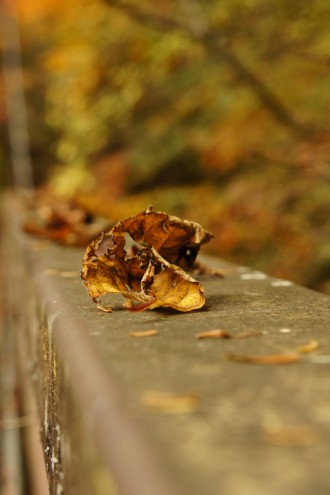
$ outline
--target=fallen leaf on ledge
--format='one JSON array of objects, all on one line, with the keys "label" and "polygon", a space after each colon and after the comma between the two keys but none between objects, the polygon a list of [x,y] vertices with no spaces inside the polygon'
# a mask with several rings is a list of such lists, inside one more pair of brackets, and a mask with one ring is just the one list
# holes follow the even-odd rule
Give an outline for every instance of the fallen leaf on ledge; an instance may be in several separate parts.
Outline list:
[{"label": "fallen leaf on ledge", "polygon": [[151,330],[137,331],[131,331],[129,334],[131,337],[140,338],[146,337],[153,336],[157,335],[159,333],[158,331],[154,329],[149,329]]},{"label": "fallen leaf on ledge", "polygon": [[220,338],[229,339],[233,337],[229,334],[229,333],[224,330],[218,329],[213,329],[215,330],[210,330],[197,333],[196,336],[197,339],[216,339]]},{"label": "fallen leaf on ledge", "polygon": [[319,342],[314,339],[312,339],[309,344],[302,345],[298,347],[298,352],[303,353],[309,353],[313,352],[319,348]]},{"label": "fallen leaf on ledge", "polygon": [[97,304],[97,309],[101,311],[106,313],[110,313],[112,312],[112,308],[110,306],[106,306],[101,304]]},{"label": "fallen leaf on ledge", "polygon": [[248,355],[232,353],[228,353],[226,356],[229,360],[237,362],[252,364],[269,365],[286,364],[290,364],[298,362],[301,358],[298,353],[281,354],[265,355]]},{"label": "fallen leaf on ledge", "polygon": [[86,210],[72,201],[65,201],[55,198],[50,195],[46,197],[36,195],[33,205],[31,205],[28,211],[28,215],[23,225],[23,230],[27,233],[62,244],[77,247],[84,247],[97,235],[105,228],[105,224],[98,221]]},{"label": "fallen leaf on ledge", "polygon": [[232,334],[224,330],[220,329],[213,329],[215,330],[210,330],[202,332],[197,333],[196,336],[197,339],[215,339],[219,338],[228,339],[242,339],[247,338],[253,336],[259,336],[263,335],[263,332],[259,331],[246,331],[234,334]]},{"label": "fallen leaf on ledge", "polygon": [[[150,207],[141,213],[118,222],[110,231],[104,233],[88,245],[83,259],[82,278],[90,296],[94,302],[99,303],[98,298],[109,293],[119,293],[129,300],[129,304],[124,305],[133,311],[140,311],[162,307],[168,307],[185,312],[201,308],[205,302],[203,286],[184,271],[183,267],[192,267],[201,244],[213,237],[198,224],[170,216],[165,213],[155,212],[154,208]],[[128,254],[125,248],[126,241],[124,236],[127,232],[135,241],[141,243],[141,247],[135,247],[132,254]]]},{"label": "fallen leaf on ledge", "polygon": [[200,403],[199,397],[193,393],[173,393],[153,391],[146,391],[141,397],[141,402],[143,406],[155,413],[170,414],[185,414],[194,412]]}]

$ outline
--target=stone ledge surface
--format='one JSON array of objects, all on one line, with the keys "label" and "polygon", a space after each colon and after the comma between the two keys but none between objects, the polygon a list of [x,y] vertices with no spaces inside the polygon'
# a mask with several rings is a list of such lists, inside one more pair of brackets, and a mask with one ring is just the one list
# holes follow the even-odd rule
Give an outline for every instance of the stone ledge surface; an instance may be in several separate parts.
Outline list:
[{"label": "stone ledge surface", "polygon": [[[215,495],[222,493],[233,495],[274,495],[282,491],[291,495],[329,494],[328,460],[330,456],[329,362],[313,361],[307,356],[295,364],[266,366],[230,362],[225,355],[230,352],[245,354],[273,354],[296,351],[297,347],[316,339],[320,347],[312,356],[330,356],[330,298],[326,296],[242,267],[236,267],[214,259],[206,259],[212,266],[229,268],[225,278],[199,277],[204,284],[207,304],[201,311],[184,314],[162,310],[134,314],[121,308],[122,300],[116,300],[113,314],[100,313],[89,299],[80,279],[82,251],[63,247],[22,234],[14,207],[6,205],[4,216],[8,220],[2,246],[7,260],[7,280],[12,286],[10,299],[17,318],[17,338],[27,371],[31,376],[37,398],[51,494],[150,495],[170,494]],[[187,414],[156,412],[146,407],[141,399],[147,391],[195,394],[200,399],[197,408]],[[195,333],[218,328],[234,333],[244,331],[261,331],[264,335],[238,340],[225,339],[196,340]],[[134,339],[129,332],[149,329],[159,330],[155,337]]]}]

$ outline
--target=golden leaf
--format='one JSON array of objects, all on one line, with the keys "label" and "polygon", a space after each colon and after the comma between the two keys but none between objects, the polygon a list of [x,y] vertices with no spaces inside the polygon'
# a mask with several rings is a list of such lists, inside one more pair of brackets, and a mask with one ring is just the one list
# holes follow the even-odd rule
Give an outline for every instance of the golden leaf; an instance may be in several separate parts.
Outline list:
[{"label": "golden leaf", "polygon": [[302,345],[298,347],[298,351],[301,353],[309,353],[313,352],[319,348],[319,342],[314,339],[312,339],[308,344]]},{"label": "golden leaf", "polygon": [[151,330],[136,331],[132,331],[130,332],[130,336],[137,338],[141,338],[146,337],[158,335],[159,332],[158,331],[154,329],[149,329]]},{"label": "golden leaf", "polygon": [[[203,286],[183,270],[181,266],[192,264],[201,244],[210,238],[211,234],[203,231],[202,227],[195,223],[169,216],[164,213],[155,212],[150,206],[146,211],[117,223],[109,232],[103,234],[89,244],[83,260],[82,279],[92,299],[97,302],[98,298],[109,293],[120,293],[131,302],[130,309],[134,311],[139,311],[161,307],[168,307],[185,312],[197,309],[203,306],[205,302]],[[135,248],[132,255],[128,255],[125,249],[125,236],[126,232],[143,245],[140,249]],[[177,264],[173,263],[175,259]],[[166,260],[163,255],[167,256]]]}]

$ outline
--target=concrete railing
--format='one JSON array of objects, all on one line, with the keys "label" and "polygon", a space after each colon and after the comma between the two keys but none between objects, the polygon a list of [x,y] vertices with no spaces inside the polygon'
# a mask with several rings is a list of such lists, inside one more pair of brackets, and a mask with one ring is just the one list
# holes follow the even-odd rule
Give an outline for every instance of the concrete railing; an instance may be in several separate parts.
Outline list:
[{"label": "concrete railing", "polygon": [[[171,311],[147,311],[136,314],[123,309],[118,301],[112,314],[102,313],[92,304],[80,279],[83,250],[62,247],[22,233],[20,211],[15,201],[6,199],[3,203],[2,262],[5,273],[8,320],[7,331],[13,332],[21,387],[25,407],[36,408],[34,423],[39,426],[50,495],[173,495],[178,494],[201,495],[328,494],[330,489],[329,465],[330,453],[330,298],[244,267],[236,267],[214,259],[206,260],[214,267],[228,269],[225,278],[202,276],[207,304],[202,310],[184,314]],[[293,356],[292,363],[267,365],[236,362],[250,356]],[[196,338],[196,333],[219,329],[242,338]],[[153,337],[135,338],[131,333],[152,329],[158,331]]]}]

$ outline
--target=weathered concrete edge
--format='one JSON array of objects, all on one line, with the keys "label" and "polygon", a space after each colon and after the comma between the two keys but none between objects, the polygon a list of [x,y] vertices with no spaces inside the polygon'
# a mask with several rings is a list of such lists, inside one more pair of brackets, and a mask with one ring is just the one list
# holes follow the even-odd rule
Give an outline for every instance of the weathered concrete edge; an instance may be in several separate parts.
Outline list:
[{"label": "weathered concrete edge", "polygon": [[[119,493],[123,495],[135,495],[139,493],[146,495],[178,495],[181,491],[158,460],[153,448],[146,439],[136,423],[129,418],[123,400],[116,384],[97,354],[94,344],[89,337],[88,322],[72,313],[72,308],[64,299],[53,281],[44,275],[45,268],[40,251],[33,250],[29,241],[21,231],[18,219],[10,224],[12,239],[19,245],[27,260],[29,268],[28,274],[34,281],[36,289],[47,323],[47,327],[53,340],[59,358],[69,370],[72,390],[92,439],[104,464],[114,476]],[[17,210],[17,203],[7,199],[4,206],[7,213]]]}]

